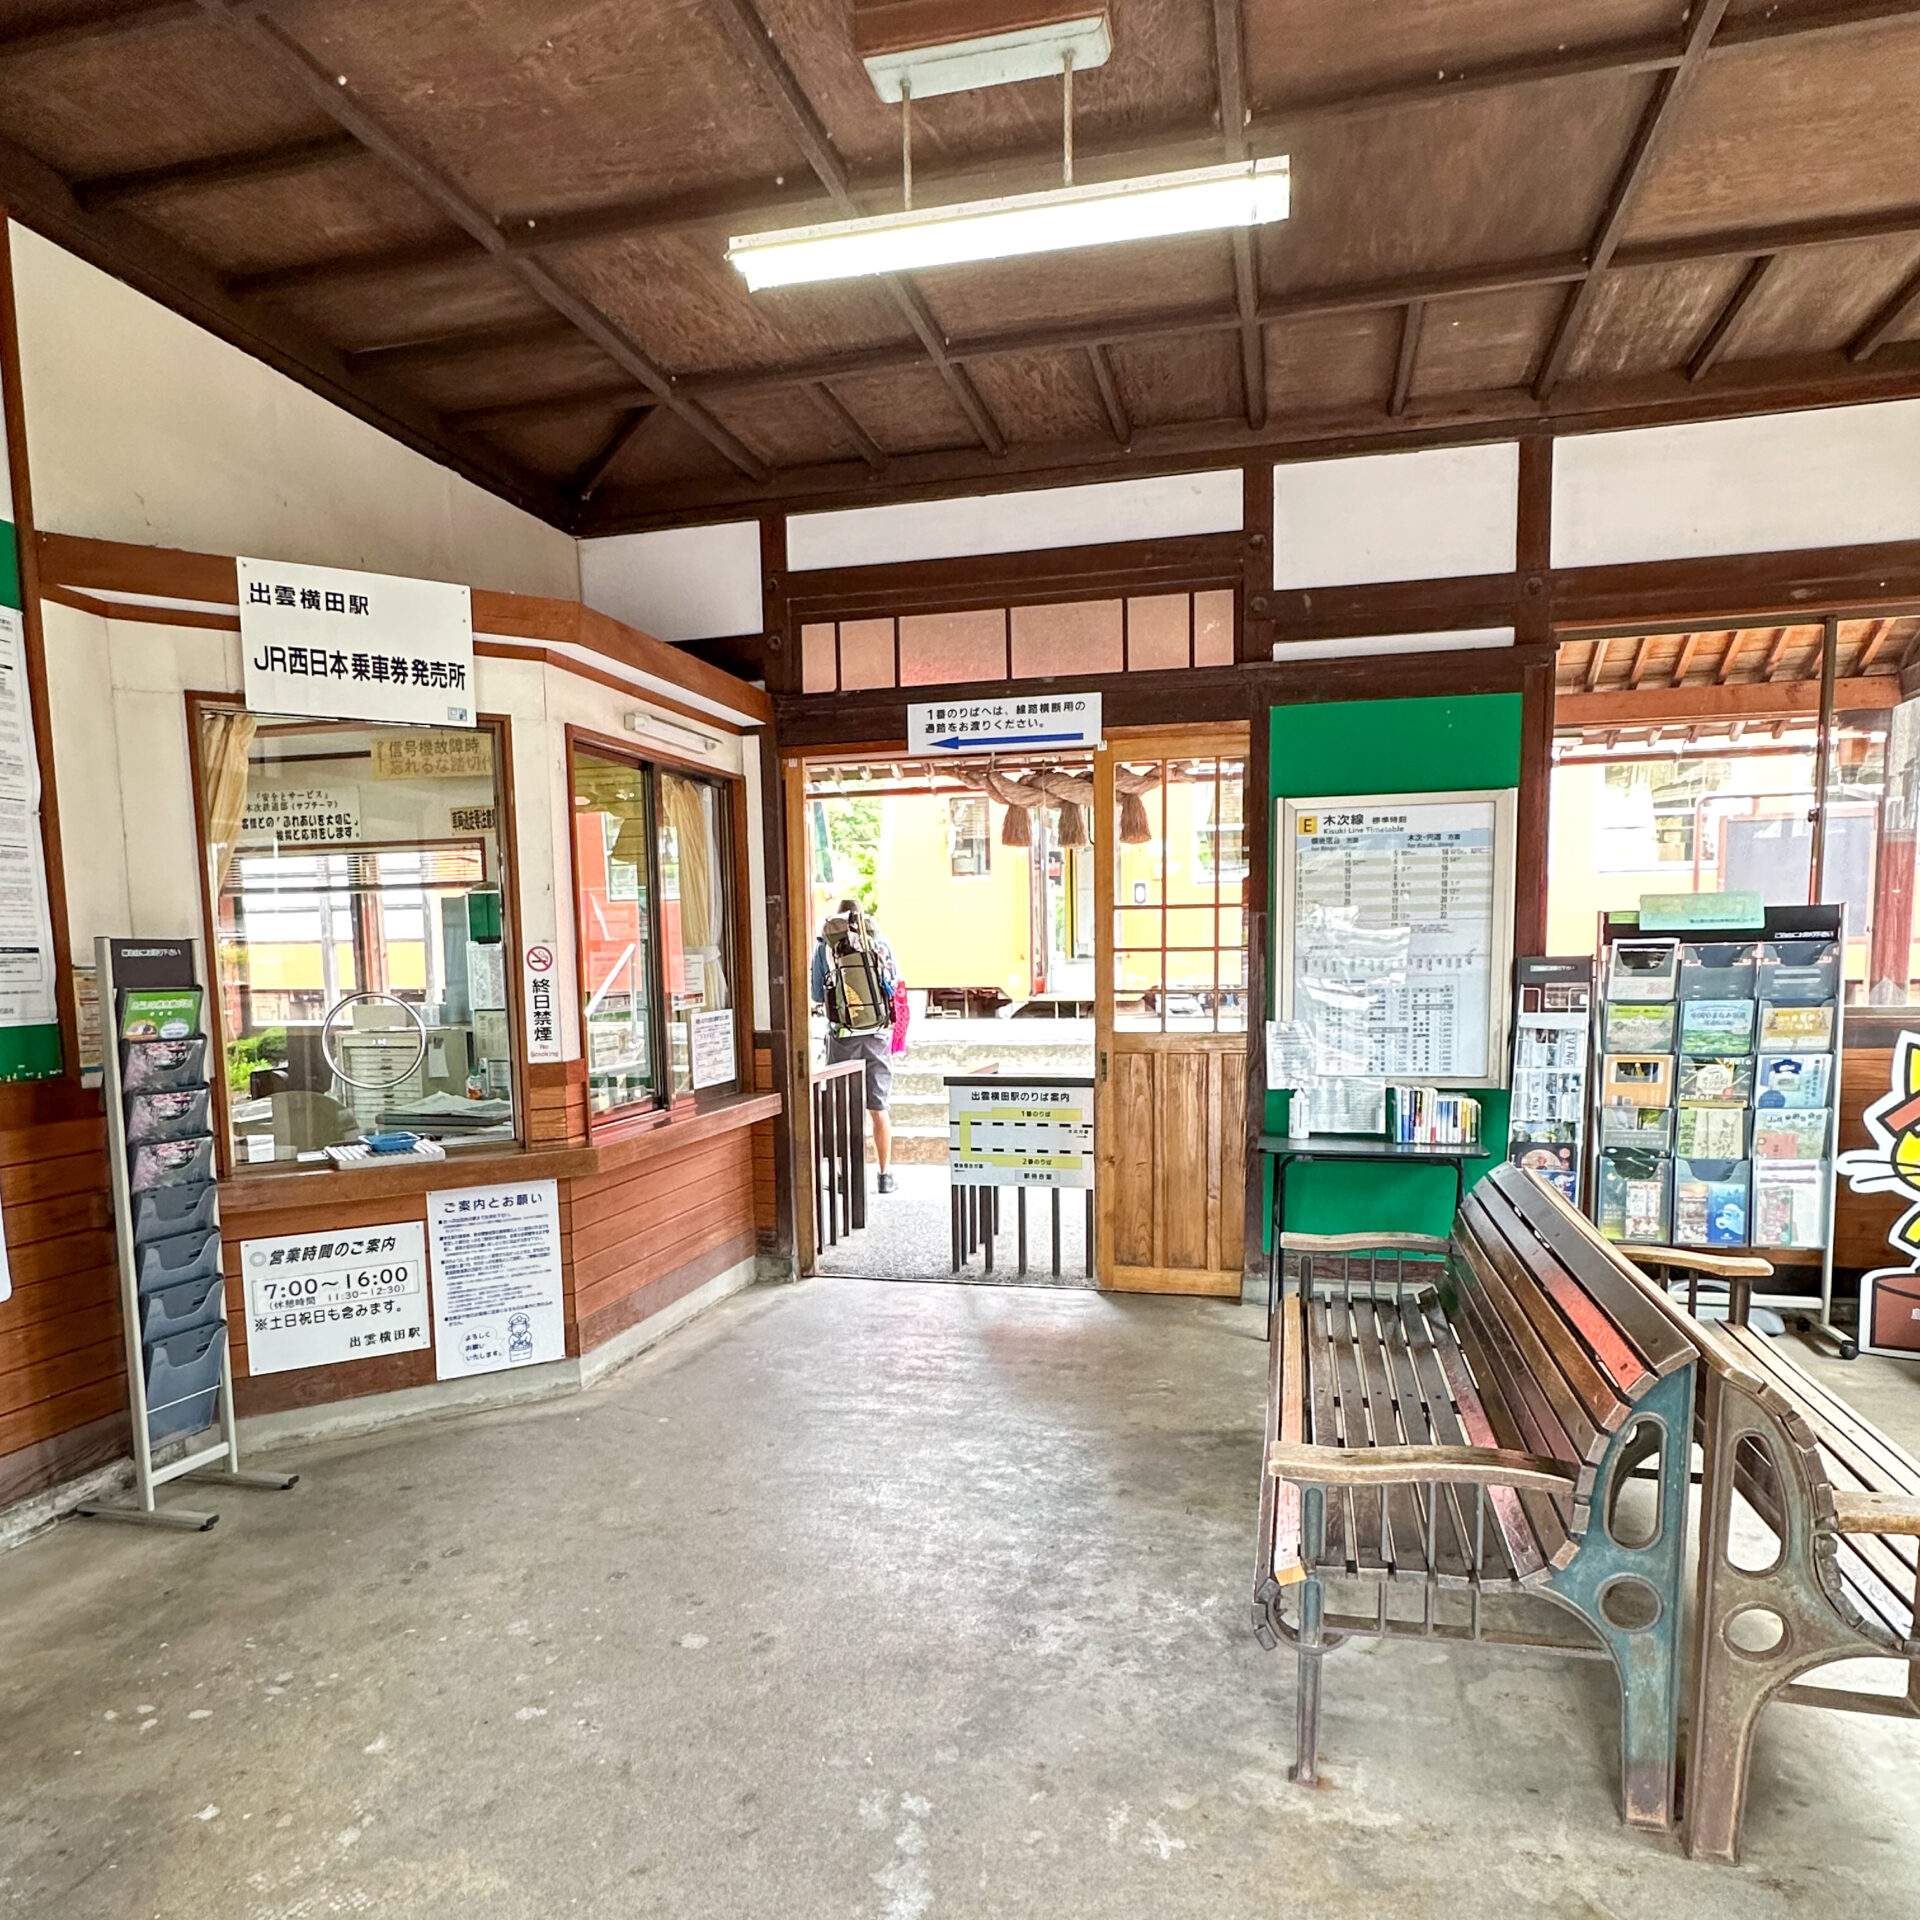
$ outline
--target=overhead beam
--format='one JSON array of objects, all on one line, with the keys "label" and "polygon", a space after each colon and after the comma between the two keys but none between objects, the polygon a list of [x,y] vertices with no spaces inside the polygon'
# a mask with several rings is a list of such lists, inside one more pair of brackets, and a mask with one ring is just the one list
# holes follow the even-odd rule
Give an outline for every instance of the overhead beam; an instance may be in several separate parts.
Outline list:
[{"label": "overhead beam", "polygon": [[412,368],[525,347],[552,344],[575,337],[571,325],[551,312],[527,319],[454,330],[439,334],[345,350],[344,358],[355,367]]},{"label": "overhead beam", "polygon": [[1590,693],[1596,690],[1603,675],[1610,642],[1604,638],[1593,641],[1586,674],[1586,690]]},{"label": "overhead beam", "polygon": [[0,37],[0,61],[176,24],[199,17],[198,0],[130,0],[129,4],[102,7],[82,14],[57,17]]},{"label": "overhead beam", "polygon": [[1781,255],[1771,252],[1753,261],[1713,321],[1687,366],[1687,378],[1696,381],[1704,377],[1718,362],[1730,347],[1742,323],[1772,275]]},{"label": "overhead beam", "polygon": [[1602,283],[1623,238],[1632,206],[1672,131],[1680,109],[1695,84],[1730,0],[1696,0],[1679,64],[1659,75],[1610,190],[1606,205],[1588,249],[1588,272],[1566,300],[1533,386],[1536,398],[1545,402],[1564,375],[1580,345],[1598,299]]},{"label": "overhead beam", "polygon": [[450,427],[461,431],[484,432],[534,419],[561,418],[574,413],[603,410],[609,406],[626,407],[650,403],[651,398],[629,380],[619,384],[572,390],[485,406],[447,411],[441,416]]},{"label": "overhead beam", "polygon": [[[1820,681],[1810,680],[1752,683],[1728,686],[1672,687],[1558,694],[1555,703],[1555,725],[1562,728],[1631,728],[1721,720],[1751,720],[1761,717],[1817,715],[1820,708]],[[1836,685],[1836,706],[1853,709],[1889,709],[1899,701],[1898,679],[1893,674],[1843,680]]]},{"label": "overhead beam", "polygon": [[1729,684],[1745,636],[1740,629],[1729,629],[1727,633],[1726,643],[1716,677],[1716,684]]},{"label": "overhead beam", "polygon": [[629,451],[660,410],[654,407],[641,407],[633,410],[623,418],[602,446],[576,477],[574,491],[578,505],[585,506],[615,466]]},{"label": "overhead beam", "polygon": [[277,145],[83,179],[72,183],[76,199],[90,209],[119,206],[172,190],[249,184],[301,174],[336,162],[362,150],[352,136],[342,131]]},{"label": "overhead beam", "polygon": [[1409,301],[1403,311],[1396,367],[1387,407],[1390,416],[1397,417],[1404,413],[1411,396],[1426,313],[1425,300]]},{"label": "overhead beam", "polygon": [[1133,427],[1107,347],[1102,344],[1095,344],[1085,349],[1100,399],[1116,443],[1123,449],[1131,447],[1133,437]]},{"label": "overhead beam", "polygon": [[1848,358],[1856,364],[1863,363],[1899,332],[1920,309],[1920,269],[1915,269],[1848,346]]},{"label": "overhead beam", "polygon": [[[1244,410],[1249,427],[1257,431],[1265,425],[1268,412],[1265,338],[1259,316],[1260,294],[1256,242],[1246,229],[1236,229],[1230,237],[1235,300],[1238,323]],[[1249,111],[1245,76],[1244,33],[1241,0],[1213,0],[1214,61],[1221,144],[1228,162],[1247,158]]]},{"label": "overhead beam", "polygon": [[50,240],[113,275],[413,449],[541,516],[552,517],[561,509],[560,497],[550,482],[507,459],[498,449],[454,431],[434,409],[392,383],[353,368],[334,346],[284,311],[240,300],[206,264],[154,228],[120,211],[85,209],[59,175],[25,150],[0,139],[0,206]]},{"label": "overhead beam", "polygon": [[[840,213],[851,216],[860,211],[847,168],[814,107],[775,44],[771,32],[749,0],[707,0],[732,44],[759,80],[817,178]],[[903,276],[887,275],[882,282],[983,445],[997,457],[1005,454],[1006,440],[964,368],[948,356],[945,336],[917,289]]]},{"label": "overhead beam", "polygon": [[1703,636],[1697,632],[1689,632],[1683,636],[1681,647],[1676,659],[1670,683],[1676,687],[1683,685]]},{"label": "overhead beam", "polygon": [[[405,143],[346,86],[277,20],[271,7],[258,0],[199,0],[208,16],[225,22],[331,118],[493,256],[505,258],[505,247],[494,219],[445,172]],[[589,338],[746,477],[759,483],[769,476],[765,464],[697,402],[681,392],[673,379],[600,309],[540,259],[514,259],[506,263],[529,288]]]},{"label": "overhead beam", "polygon": [[1863,674],[1876,658],[1891,634],[1894,622],[1891,618],[1882,618],[1872,623],[1863,641],[1853,669],[1856,675]]},{"label": "overhead beam", "polygon": [[888,464],[888,456],[842,399],[824,381],[807,383],[804,390],[829,421],[850,441],[863,460],[876,472],[883,471]]}]

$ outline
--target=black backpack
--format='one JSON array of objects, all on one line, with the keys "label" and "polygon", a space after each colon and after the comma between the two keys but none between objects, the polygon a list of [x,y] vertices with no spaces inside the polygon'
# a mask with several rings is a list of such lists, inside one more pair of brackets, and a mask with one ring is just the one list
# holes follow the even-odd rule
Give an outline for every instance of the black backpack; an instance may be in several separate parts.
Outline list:
[{"label": "black backpack", "polygon": [[892,993],[885,964],[863,921],[852,915],[836,915],[826,921],[822,935],[827,961],[826,1005],[829,1022],[839,1032],[854,1034],[890,1030],[894,1016]]}]

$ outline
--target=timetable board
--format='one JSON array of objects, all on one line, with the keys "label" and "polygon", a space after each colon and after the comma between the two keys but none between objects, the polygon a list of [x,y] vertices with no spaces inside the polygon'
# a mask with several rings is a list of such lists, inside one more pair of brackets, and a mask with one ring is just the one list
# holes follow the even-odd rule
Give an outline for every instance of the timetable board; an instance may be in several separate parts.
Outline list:
[{"label": "timetable board", "polygon": [[1503,790],[1442,795],[1291,799],[1280,802],[1283,1014],[1310,1031],[1320,1075],[1486,1084],[1503,1080],[1512,919],[1513,792]]}]

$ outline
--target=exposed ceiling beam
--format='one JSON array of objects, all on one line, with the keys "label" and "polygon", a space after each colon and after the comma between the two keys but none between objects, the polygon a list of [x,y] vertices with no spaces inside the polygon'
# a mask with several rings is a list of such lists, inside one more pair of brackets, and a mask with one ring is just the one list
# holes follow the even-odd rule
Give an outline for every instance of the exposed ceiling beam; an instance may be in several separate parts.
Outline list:
[{"label": "exposed ceiling beam", "polygon": [[[1625,729],[1706,721],[1817,714],[1820,707],[1820,684],[1819,679],[1689,687],[1557,694],[1554,717],[1556,727],[1617,727]],[[1857,710],[1891,708],[1899,698],[1895,675],[1839,681],[1836,687],[1837,705]]]},{"label": "exposed ceiling beam", "polygon": [[1604,638],[1593,641],[1586,674],[1586,688],[1590,693],[1597,688],[1603,673],[1610,642]]},{"label": "exposed ceiling beam", "polygon": [[1716,684],[1724,685],[1730,681],[1744,637],[1741,630],[1735,629],[1727,632],[1725,645],[1716,677]]},{"label": "exposed ceiling beam", "polygon": [[[1265,338],[1259,318],[1260,293],[1258,257],[1254,237],[1245,229],[1236,229],[1230,239],[1240,351],[1244,409],[1249,427],[1257,431],[1265,425],[1268,412]],[[1213,0],[1214,60],[1221,144],[1227,161],[1247,158],[1247,132],[1250,116],[1245,75],[1244,34],[1241,0]]]},{"label": "exposed ceiling beam", "polygon": [[449,427],[464,431],[485,432],[505,426],[543,418],[561,418],[571,414],[651,403],[651,397],[629,380],[619,384],[573,390],[484,406],[449,411],[441,415]]},{"label": "exposed ceiling beam", "polygon": [[1853,670],[1856,675],[1863,673],[1870,667],[1892,632],[1894,621],[1890,618],[1882,618],[1872,623],[1862,642]]},{"label": "exposed ceiling beam", "polygon": [[1671,678],[1671,684],[1676,687],[1683,685],[1703,636],[1696,632],[1689,632],[1683,636],[1680,650],[1677,656]]},{"label": "exposed ceiling beam", "polygon": [[1628,689],[1637,691],[1640,687],[1649,662],[1652,640],[1651,636],[1641,638],[1637,643],[1634,657],[1629,672]]},{"label": "exposed ceiling beam", "polygon": [[1123,449],[1132,446],[1133,426],[1107,348],[1103,345],[1096,344],[1085,349],[1102,406],[1116,442]]},{"label": "exposed ceiling beam", "polygon": [[660,410],[654,407],[635,408],[621,420],[600,449],[575,478],[574,493],[578,504],[584,507],[620,460],[625,456]]},{"label": "exposed ceiling beam", "polygon": [[155,229],[121,211],[84,209],[58,174],[26,151],[0,139],[0,205],[42,235],[170,308],[415,450],[537,514],[552,518],[561,510],[560,497],[548,481],[508,460],[498,449],[454,431],[436,411],[390,382],[352,368],[336,348],[286,312],[237,299],[211,268]]},{"label": "exposed ceiling beam", "polygon": [[1728,350],[1745,318],[1772,274],[1781,255],[1773,252],[1754,260],[1715,318],[1687,366],[1688,379],[1696,381],[1704,377]]},{"label": "exposed ceiling beam", "polygon": [[527,319],[453,330],[440,334],[346,350],[343,357],[355,367],[412,368],[525,347],[553,344],[574,338],[572,325],[554,314],[544,313]]},{"label": "exposed ceiling beam", "polygon": [[824,382],[807,382],[804,390],[823,414],[852,444],[859,454],[876,473],[885,470],[889,457],[842,399]]},{"label": "exposed ceiling beam", "polygon": [[1775,629],[1770,648],[1759,679],[1765,682],[1772,681],[1780,661],[1783,656],[1792,631],[1790,626],[1782,626]]},{"label": "exposed ceiling beam", "polygon": [[1660,74],[1608,195],[1607,203],[1588,249],[1588,273],[1568,297],[1533,385],[1536,398],[1546,401],[1567,370],[1582,340],[1600,294],[1602,281],[1623,238],[1631,208],[1672,131],[1680,110],[1697,79],[1730,0],[1696,0],[1679,65]]},{"label": "exposed ceiling beam", "polygon": [[1408,302],[1403,312],[1396,368],[1387,407],[1390,416],[1398,417],[1404,413],[1412,393],[1427,305],[1422,299]]},{"label": "exposed ceiling beam", "polygon": [[[275,18],[271,7],[260,0],[199,0],[208,16],[229,23],[244,41],[357,140],[492,255],[504,257],[505,247],[493,218],[446,173],[405,143],[345,85]],[[507,263],[525,284],[596,344],[747,478],[762,482],[769,476],[767,466],[703,407],[680,391],[675,381],[595,305],[540,260],[515,258]]]},{"label": "exposed ceiling beam", "polygon": [[0,38],[0,60],[56,49],[84,42],[144,31],[197,18],[200,10],[196,0],[131,0],[127,3],[64,16],[51,13],[38,25],[32,22]]},{"label": "exposed ceiling beam", "polygon": [[1915,269],[1848,346],[1848,358],[1858,364],[1866,361],[1904,327],[1915,314],[1920,312],[1920,269]]},{"label": "exposed ceiling beam", "polygon": [[[710,7],[743,60],[758,77],[810,167],[840,212],[851,217],[861,211],[848,170],[819,116],[775,44],[771,32],[749,0],[707,0]],[[882,281],[982,444],[997,457],[1005,454],[1006,441],[965,369],[948,356],[944,334],[917,289],[902,276],[888,275]]]},{"label": "exposed ceiling beam", "polygon": [[360,152],[359,143],[343,131],[266,147],[79,180],[73,183],[73,193],[83,206],[93,209],[121,205],[178,188],[245,184],[300,174]]}]

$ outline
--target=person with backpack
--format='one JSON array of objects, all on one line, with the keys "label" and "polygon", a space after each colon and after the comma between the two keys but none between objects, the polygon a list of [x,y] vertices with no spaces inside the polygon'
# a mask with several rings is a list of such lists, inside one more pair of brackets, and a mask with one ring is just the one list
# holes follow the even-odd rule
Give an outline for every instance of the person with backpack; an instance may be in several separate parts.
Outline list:
[{"label": "person with backpack", "polygon": [[896,1003],[904,998],[891,948],[855,899],[846,898],[824,924],[814,950],[811,972],[811,1002],[825,1011],[829,1025],[827,1059],[830,1066],[859,1059],[865,1063],[865,1107],[871,1122],[878,1167],[877,1190],[884,1195],[896,1189],[890,1169],[892,1134],[890,1114],[891,1061],[896,1033]]}]

